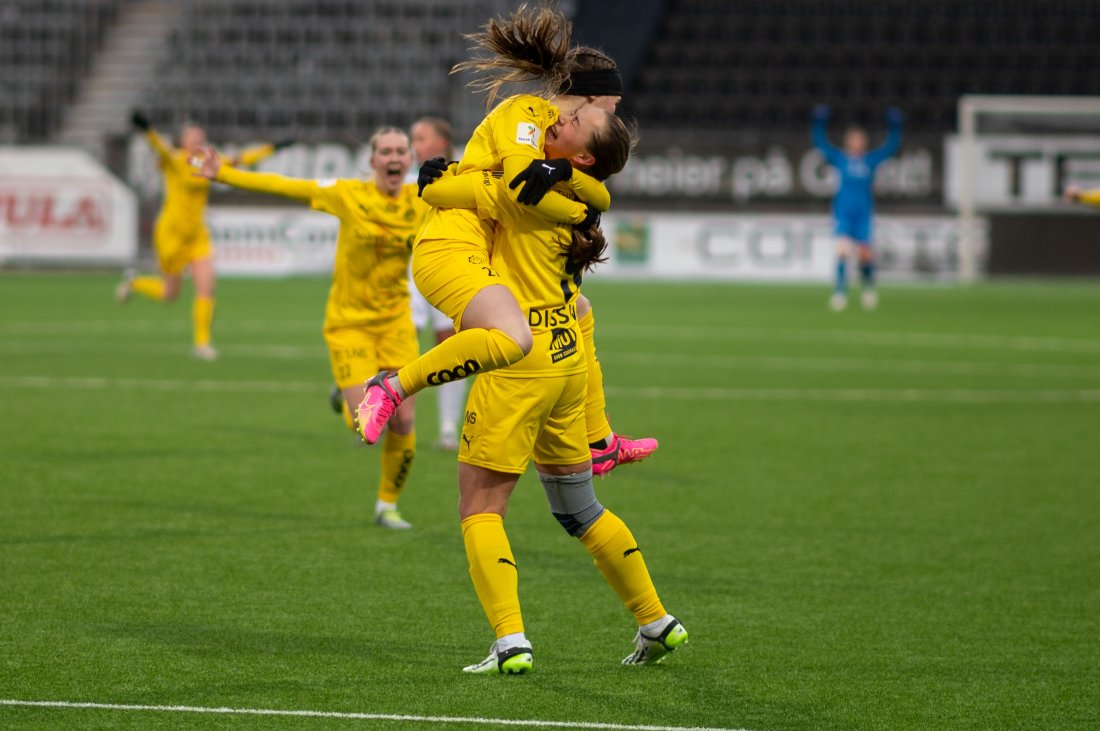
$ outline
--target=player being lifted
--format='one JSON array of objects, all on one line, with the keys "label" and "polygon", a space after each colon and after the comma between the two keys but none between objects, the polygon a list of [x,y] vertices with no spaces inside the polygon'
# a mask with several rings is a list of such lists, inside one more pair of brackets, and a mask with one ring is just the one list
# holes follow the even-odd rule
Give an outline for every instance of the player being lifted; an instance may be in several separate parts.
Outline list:
[{"label": "player being lifted", "polygon": [[[445,177],[424,189],[424,199],[435,206],[475,208],[482,221],[494,222],[490,266],[508,285],[529,317],[533,344],[518,363],[480,375],[471,388],[459,457],[459,506],[463,539],[475,590],[496,637],[485,660],[464,668],[465,672],[485,674],[523,674],[533,665],[532,647],[525,633],[518,595],[518,567],[503,522],[511,492],[533,457],[552,513],[569,534],[577,538],[594,559],[598,569],[636,619],[635,650],[621,662],[631,665],[655,664],[689,638],[681,622],[667,612],[656,592],[638,543],[623,521],[597,501],[592,484],[592,463],[585,422],[587,366],[583,357],[584,339],[578,337],[577,303],[582,272],[600,259],[606,245],[597,226],[580,231],[567,223],[551,225],[530,207],[517,202],[497,172],[481,171]],[[569,158],[570,162],[602,181],[625,165],[633,142],[629,133],[620,121]],[[545,143],[548,154],[559,155],[558,137]],[[559,192],[574,197],[562,183]]]},{"label": "player being lifted", "polygon": [[[548,222],[591,226],[611,201],[605,187],[582,172],[573,173],[567,157],[584,152],[584,141],[598,142],[618,120],[612,113],[622,95],[622,82],[613,60],[594,48],[570,48],[571,26],[562,14],[546,8],[530,10],[522,5],[510,18],[490,20],[484,32],[469,36],[486,55],[456,66],[456,70],[474,69],[488,72],[477,85],[489,92],[486,105],[491,106],[506,83],[537,80],[550,98],[526,94],[510,97],[497,106],[476,129],[457,170],[503,170],[511,196]],[[530,350],[531,328],[515,299],[488,264],[490,232],[473,212],[457,209],[433,210],[413,250],[413,276],[422,295],[453,320],[459,333],[395,374],[381,374],[370,383],[358,417],[362,435],[371,444],[403,397],[422,389],[514,364]],[[605,474],[616,465],[644,458],[657,448],[656,439],[627,440],[613,433],[606,417],[600,365],[594,354],[594,317],[587,299],[580,300],[581,332],[589,346],[590,392],[587,409],[589,441],[598,474]],[[587,207],[549,191],[556,182],[565,182],[589,203]],[[566,61],[550,73],[542,64],[552,53]],[[544,159],[546,145],[553,143],[558,159]],[[532,37],[545,46],[533,50]]]},{"label": "player being lifted", "polygon": [[839,187],[833,202],[837,258],[835,287],[829,306],[836,312],[847,307],[847,265],[854,247],[858,255],[862,283],[861,304],[866,309],[874,309],[878,302],[874,277],[874,253],[872,247],[873,186],[876,167],[896,153],[901,142],[902,113],[893,107],[887,111],[888,133],[886,143],[869,152],[867,131],[859,127],[851,127],[846,131],[842,150],[834,146],[827,139],[827,126],[831,113],[827,105],[814,108],[812,124],[812,138],[815,146],[839,175]]},{"label": "player being lifted", "polygon": [[[173,302],[179,295],[184,271],[190,267],[195,287],[195,297],[192,308],[193,328],[193,355],[207,361],[217,359],[217,351],[210,345],[215,302],[215,272],[210,235],[203,219],[211,182],[194,174],[189,162],[191,158],[202,154],[207,142],[204,130],[195,124],[185,124],[180,131],[178,149],[167,143],[141,112],[132,114],[132,123],[144,133],[155,152],[164,177],[164,200],[155,224],[153,242],[162,276],[136,276],[129,270],[116,289],[116,301],[125,302],[135,293],[162,302]],[[289,140],[244,151],[237,157],[223,160],[230,165],[252,165],[293,142]]]},{"label": "player being lifted", "polygon": [[[292,179],[280,175],[244,172],[222,164],[212,149],[205,150],[201,174],[206,178],[251,191],[291,198],[340,219],[332,286],[327,301],[323,331],[329,353],[332,372],[346,404],[345,419],[354,431],[351,413],[363,398],[365,380],[382,369],[399,368],[418,357],[418,344],[411,316],[407,272],[411,245],[429,207],[417,197],[417,185],[403,183],[412,161],[407,133],[395,127],[383,127],[370,137],[373,180],[345,179],[322,181]],[[406,482],[415,453],[414,401],[405,399],[390,423],[383,442],[381,476],[375,511],[377,524],[389,528],[411,528],[397,510],[397,500]]]}]

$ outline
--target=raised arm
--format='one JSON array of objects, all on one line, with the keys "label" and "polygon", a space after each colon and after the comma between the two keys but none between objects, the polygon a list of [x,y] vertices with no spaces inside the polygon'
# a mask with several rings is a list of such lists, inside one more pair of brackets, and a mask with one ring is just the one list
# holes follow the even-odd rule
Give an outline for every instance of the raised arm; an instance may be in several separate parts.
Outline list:
[{"label": "raised arm", "polygon": [[827,125],[831,115],[829,108],[820,104],[814,108],[811,127],[813,144],[823,155],[827,162],[835,166],[841,164],[843,160],[843,153],[836,147],[829,142],[827,135]]},{"label": "raised arm", "polygon": [[883,145],[868,153],[867,158],[868,165],[875,166],[896,154],[900,146],[902,133],[903,117],[901,112],[896,108],[890,108],[887,112],[888,132],[887,139]]},{"label": "raised arm", "polygon": [[202,152],[202,165],[195,169],[195,174],[243,190],[285,197],[308,203],[312,202],[318,191],[318,184],[312,180],[297,179],[271,173],[258,173],[239,170],[225,163],[222,157],[212,147],[208,147]]}]

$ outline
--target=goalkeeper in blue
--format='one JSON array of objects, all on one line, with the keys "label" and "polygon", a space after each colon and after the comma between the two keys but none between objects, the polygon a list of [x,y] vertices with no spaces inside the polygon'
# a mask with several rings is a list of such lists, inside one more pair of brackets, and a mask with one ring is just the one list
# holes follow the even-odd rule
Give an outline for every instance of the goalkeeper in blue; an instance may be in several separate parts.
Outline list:
[{"label": "goalkeeper in blue", "polygon": [[830,144],[827,135],[827,126],[831,113],[827,106],[816,106],[813,112],[812,129],[813,143],[839,175],[839,186],[833,202],[833,211],[837,241],[837,258],[835,290],[830,300],[830,307],[835,311],[841,311],[847,307],[847,269],[853,249],[857,252],[861,275],[861,302],[864,309],[874,309],[878,304],[874,276],[874,253],[872,248],[873,186],[876,167],[896,153],[900,145],[903,117],[899,110],[892,108],[887,111],[888,135],[884,145],[869,151],[867,131],[859,127],[851,127],[845,132],[842,149]]}]

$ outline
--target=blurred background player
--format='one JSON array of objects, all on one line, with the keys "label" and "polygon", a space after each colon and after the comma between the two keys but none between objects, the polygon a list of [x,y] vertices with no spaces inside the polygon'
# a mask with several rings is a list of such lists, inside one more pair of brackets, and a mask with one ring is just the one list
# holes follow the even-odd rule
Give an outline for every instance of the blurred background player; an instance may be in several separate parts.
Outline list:
[{"label": "blurred background player", "polygon": [[1082,189],[1074,184],[1066,187],[1064,194],[1065,199],[1069,201],[1094,206],[1100,206],[1100,188],[1086,189]]},{"label": "blurred background player", "polygon": [[[467,410],[473,417],[464,426],[459,461],[459,506],[463,539],[475,590],[496,637],[485,660],[463,668],[465,672],[483,674],[522,674],[533,668],[532,646],[525,633],[518,593],[519,570],[503,523],[511,492],[533,458],[551,510],[566,532],[578,539],[591,556],[603,577],[635,617],[634,651],[621,661],[629,665],[652,665],[689,639],[681,622],[668,613],[660,600],[635,537],[620,518],[604,508],[595,496],[585,422],[587,364],[580,353],[585,343],[577,335],[577,289],[562,283],[580,283],[583,272],[599,260],[607,245],[597,226],[583,232],[564,222],[550,227],[533,209],[514,200],[499,172],[475,171],[427,185],[423,196],[434,206],[476,208],[480,216],[495,219],[490,260],[529,314],[534,345],[517,364],[479,375],[473,386]],[[570,164],[590,170],[600,181],[622,168],[633,144],[629,132],[621,123],[609,129],[609,141],[572,158]]]},{"label": "blurred background player", "polygon": [[[450,123],[441,117],[425,116],[416,120],[410,127],[410,139],[417,166],[433,158],[442,158],[449,161],[455,159],[454,132]],[[438,437],[436,444],[438,448],[454,451],[458,449],[458,430],[466,395],[466,383],[462,379],[443,384],[436,389],[439,422]],[[411,276],[409,280],[413,317],[417,330],[422,331],[430,328],[434,335],[435,343],[440,344],[455,333],[453,321],[430,304],[416,288]]]},{"label": "blurred background player", "polygon": [[861,304],[866,309],[874,309],[878,302],[874,278],[874,255],[872,247],[873,187],[876,168],[884,161],[894,155],[900,146],[903,116],[899,110],[892,108],[887,111],[888,135],[884,145],[868,152],[868,134],[863,128],[854,126],[846,129],[841,150],[834,146],[827,139],[827,125],[831,115],[829,107],[820,105],[814,108],[812,123],[812,136],[814,145],[824,156],[829,165],[835,168],[839,177],[839,186],[833,202],[837,257],[835,290],[830,300],[830,307],[837,312],[847,307],[847,267],[853,248],[857,252],[861,275]]},{"label": "blurred background player", "polygon": [[[419,349],[411,314],[407,271],[412,242],[429,207],[418,198],[416,184],[403,183],[413,161],[407,133],[395,127],[382,127],[370,137],[372,180],[345,179],[321,181],[296,179],[274,174],[244,172],[222,164],[214,150],[207,148],[202,154],[202,176],[245,190],[287,197],[309,204],[313,209],[336,216],[340,222],[332,283],[326,307],[324,329],[333,376],[344,397],[346,425],[354,431],[351,411],[363,398],[365,381],[382,369],[396,369],[417,358]],[[380,481],[375,509],[375,524],[392,529],[412,528],[399,513],[397,503],[415,455],[414,402],[406,399],[391,420],[383,441]]]},{"label": "blurred background player", "polygon": [[[180,130],[177,149],[165,141],[142,112],[133,112],[132,124],[143,132],[155,152],[164,177],[164,199],[155,224],[153,240],[161,276],[137,276],[129,270],[116,290],[116,300],[123,304],[134,293],[162,302],[173,302],[179,295],[184,271],[190,266],[195,288],[195,296],[192,309],[193,327],[193,353],[196,358],[209,361],[217,358],[217,351],[210,345],[215,303],[215,270],[210,236],[204,218],[210,185],[208,180],[195,175],[189,161],[202,153],[207,143],[205,131],[195,124],[187,123]],[[237,157],[223,160],[228,164],[252,165],[293,142],[289,140],[244,151]]]}]

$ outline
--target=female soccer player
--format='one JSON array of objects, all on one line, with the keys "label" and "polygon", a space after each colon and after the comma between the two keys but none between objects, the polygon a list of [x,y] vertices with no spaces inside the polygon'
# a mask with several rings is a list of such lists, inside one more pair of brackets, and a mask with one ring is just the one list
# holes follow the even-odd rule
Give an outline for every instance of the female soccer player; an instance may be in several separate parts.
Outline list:
[{"label": "female soccer player", "polygon": [[[278,175],[245,172],[223,165],[211,149],[204,152],[201,175],[244,190],[289,197],[340,219],[335,267],[324,320],[324,337],[329,350],[332,373],[344,397],[349,428],[354,428],[350,414],[363,397],[365,380],[382,369],[397,369],[418,357],[418,345],[411,317],[407,272],[411,245],[429,207],[417,197],[417,185],[403,183],[412,161],[407,133],[392,126],[377,130],[370,139],[373,181],[346,179],[325,181],[299,180]],[[414,403],[406,399],[390,423],[383,444],[381,478],[375,512],[378,526],[400,529],[412,527],[398,512],[397,503],[415,454]]]},{"label": "female soccer player", "polygon": [[813,112],[812,133],[813,142],[839,174],[840,184],[833,203],[835,226],[837,260],[835,289],[830,301],[831,308],[837,312],[847,307],[847,264],[853,248],[858,252],[862,283],[861,303],[864,309],[874,309],[878,302],[874,280],[874,258],[871,235],[873,208],[873,182],[877,166],[896,153],[900,145],[903,116],[899,110],[892,108],[887,111],[888,135],[886,142],[876,150],[868,151],[868,137],[866,131],[858,127],[849,128],[845,133],[843,150],[836,148],[827,140],[827,124],[831,113],[827,106],[817,106]]},{"label": "female soccer player", "polygon": [[[214,314],[215,274],[210,237],[204,221],[204,216],[210,185],[209,181],[195,175],[188,160],[202,153],[207,144],[205,132],[201,127],[188,123],[181,129],[178,148],[172,147],[152,128],[148,119],[139,111],[132,115],[133,125],[144,132],[157,155],[164,177],[164,200],[156,221],[153,241],[162,275],[136,277],[129,271],[116,289],[116,301],[126,302],[133,292],[161,302],[173,302],[180,293],[183,272],[190,266],[196,290],[192,311],[193,325],[193,353],[196,358],[209,361],[217,358],[217,351],[211,346],[211,328]],[[292,143],[285,141],[244,151],[237,157],[224,160],[231,165],[252,165],[269,156],[275,151]]]},{"label": "female soccer player", "polygon": [[1090,189],[1086,190],[1074,185],[1066,186],[1064,193],[1064,197],[1069,201],[1095,206],[1100,206],[1100,188]]},{"label": "female soccer player", "polygon": [[[574,174],[567,158],[603,143],[623,123],[611,113],[621,98],[621,80],[612,60],[594,49],[570,47],[570,26],[562,14],[546,8],[531,10],[522,7],[508,19],[489,21],[484,32],[469,37],[490,55],[457,65],[456,70],[474,69],[484,74],[475,85],[488,91],[487,105],[492,105],[505,83],[537,80],[554,93],[551,100],[524,94],[509,98],[496,107],[476,129],[458,171],[502,169],[514,200],[530,205],[545,220],[590,226],[611,201],[605,187],[580,172]],[[530,350],[531,330],[514,297],[489,264],[489,234],[484,223],[468,210],[445,209],[432,212],[414,247],[413,277],[427,300],[451,317],[460,333],[394,374],[381,374],[370,382],[358,415],[361,433],[367,443],[373,443],[400,401],[409,393],[515,363]],[[616,436],[605,419],[601,373],[590,403],[593,416],[590,441],[602,475],[618,464],[644,458],[658,447],[655,439],[628,442]],[[565,181],[589,203],[587,207],[548,190],[554,183]],[[593,337],[594,321],[585,307],[585,339]],[[599,369],[593,350],[590,368]]]},{"label": "female soccer player", "polygon": [[[594,493],[585,419],[587,367],[583,357],[584,339],[578,337],[577,300],[582,271],[598,260],[606,244],[597,227],[581,233],[566,223],[550,227],[530,208],[515,201],[496,172],[482,171],[442,179],[425,188],[424,199],[436,206],[475,207],[482,218],[496,220],[490,265],[508,283],[528,314],[533,343],[527,355],[513,366],[481,374],[471,389],[459,458],[460,517],[463,537],[474,587],[496,637],[485,660],[463,668],[468,673],[523,674],[533,667],[532,647],[525,634],[518,596],[518,568],[503,523],[510,495],[533,456],[551,509],[563,528],[590,552],[601,574],[636,618],[635,650],[621,662],[630,665],[655,664],[689,637],[681,622],[666,611],[653,585],[637,542],[623,521],[600,504]],[[615,143],[573,156],[571,164],[586,167],[600,180],[621,169],[632,143],[624,127],[611,131]]]}]

